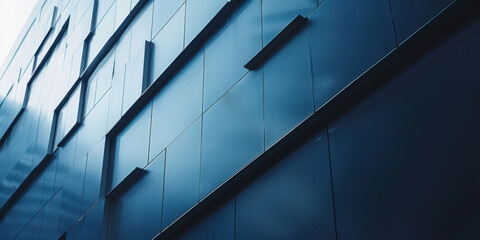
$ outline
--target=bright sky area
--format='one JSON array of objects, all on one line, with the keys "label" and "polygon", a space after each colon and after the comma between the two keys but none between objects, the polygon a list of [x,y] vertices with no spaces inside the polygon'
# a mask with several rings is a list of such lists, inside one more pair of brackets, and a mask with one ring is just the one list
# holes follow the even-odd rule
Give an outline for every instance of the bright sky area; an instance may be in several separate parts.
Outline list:
[{"label": "bright sky area", "polygon": [[0,0],[0,66],[2,66],[5,60],[22,29],[25,23],[28,19],[37,1],[38,0]]}]

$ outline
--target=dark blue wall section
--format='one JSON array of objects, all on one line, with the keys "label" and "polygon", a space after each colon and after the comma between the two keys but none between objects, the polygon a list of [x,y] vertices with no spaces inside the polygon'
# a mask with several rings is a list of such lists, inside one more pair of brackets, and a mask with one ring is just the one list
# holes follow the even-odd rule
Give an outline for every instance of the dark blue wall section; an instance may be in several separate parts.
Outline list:
[{"label": "dark blue wall section", "polygon": [[480,65],[480,12],[475,0],[99,0],[40,0],[8,58],[0,68],[0,240],[95,239],[324,239],[328,240],[363,239],[479,239],[480,212],[478,136],[480,132],[480,84],[477,70]]},{"label": "dark blue wall section", "polygon": [[200,239],[219,240],[231,240],[235,239],[235,199],[230,199],[223,203],[219,206],[215,210],[196,222],[186,231],[175,239],[188,240]]},{"label": "dark blue wall section", "polygon": [[161,231],[161,224],[163,192],[163,187],[165,155],[161,155],[146,167],[147,173],[138,183],[134,185],[113,202],[113,211],[110,217],[112,225],[109,228],[112,239],[152,239],[157,233]]},{"label": "dark blue wall section", "polygon": [[[249,73],[232,88],[229,92],[204,114],[203,119],[202,147],[200,180],[200,198],[204,197],[241,168],[256,156],[263,152],[264,146],[262,111],[262,75],[261,71],[258,71]],[[248,94],[248,98],[244,97]]]},{"label": "dark blue wall section", "polygon": [[453,40],[442,45],[439,49],[420,60],[407,70],[403,72],[332,124],[329,131],[332,163],[338,237],[344,239],[471,239],[478,234],[477,227],[480,222],[480,213],[475,206],[480,199],[480,195],[477,190],[480,179],[477,172],[480,166],[477,137],[480,133],[479,91],[478,72],[480,49],[477,43],[480,41],[480,24],[470,29]]},{"label": "dark blue wall section", "polygon": [[335,239],[333,208],[330,174],[330,169],[327,134],[323,131],[305,144],[288,155],[278,164],[237,194],[236,201],[236,239]]},{"label": "dark blue wall section", "polygon": [[303,30],[268,61],[264,64],[264,80],[265,134],[265,143],[268,148],[271,145],[308,116],[314,112],[313,94],[311,72],[310,59],[308,43],[308,34],[306,30]]},{"label": "dark blue wall section", "polygon": [[399,42],[403,41],[414,32],[437,14],[453,1],[451,0],[389,0],[390,2],[396,30],[397,38]]},{"label": "dark blue wall section", "polygon": [[344,0],[342,1],[324,1],[309,17],[309,28],[314,85],[315,105],[317,109],[354,79],[395,47],[395,36],[388,2],[384,0]]}]

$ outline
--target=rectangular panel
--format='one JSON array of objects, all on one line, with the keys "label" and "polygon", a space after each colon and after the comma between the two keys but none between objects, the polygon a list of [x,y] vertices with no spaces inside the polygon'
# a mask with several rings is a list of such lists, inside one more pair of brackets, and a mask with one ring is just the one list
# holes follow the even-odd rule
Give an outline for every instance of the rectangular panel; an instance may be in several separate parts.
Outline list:
[{"label": "rectangular panel", "polygon": [[227,2],[227,0],[187,0],[186,5],[185,42],[185,47],[189,44],[207,24]]},{"label": "rectangular panel", "polygon": [[180,8],[185,1],[186,0],[154,0],[153,22],[153,26],[152,37],[155,37],[157,34],[165,25],[175,13],[179,11]]},{"label": "rectangular panel", "polygon": [[201,133],[201,119],[199,119],[181,135],[167,148],[166,153],[164,202],[164,209],[162,219],[163,229],[167,226],[198,202],[199,196],[200,157]]},{"label": "rectangular panel", "polygon": [[332,1],[324,1],[309,17],[309,24],[310,38],[315,95],[315,105],[317,109],[359,75],[395,47],[396,43],[388,2],[383,0],[349,0],[340,2]]},{"label": "rectangular panel", "polygon": [[262,12],[263,34],[263,44],[264,46],[270,42],[282,29],[298,15],[307,16],[317,5],[317,0],[301,0],[289,1],[267,0],[262,0]]},{"label": "rectangular panel", "polygon": [[323,131],[297,148],[290,152],[276,165],[263,174],[236,195],[236,240],[249,239],[319,239],[332,240],[336,239],[335,233],[334,214],[332,198],[327,131]]},{"label": "rectangular panel", "polygon": [[165,26],[155,37],[152,41],[154,45],[154,50],[152,58],[152,73],[151,82],[155,81],[164,71],[178,55],[183,49],[184,44],[185,8],[183,4],[178,12],[173,16]]},{"label": "rectangular panel", "polygon": [[148,158],[148,149],[150,129],[151,113],[151,104],[149,104],[137,115],[135,119],[128,124],[116,138],[114,149],[114,158],[110,160],[113,161],[112,178],[111,189],[124,179],[135,167],[139,167],[143,168],[147,164]]},{"label": "rectangular panel", "polygon": [[122,114],[126,112],[140,96],[144,91],[148,81],[148,68],[151,51],[151,42],[144,42],[143,45],[144,47],[140,49],[136,52],[132,52],[132,55],[130,60],[126,66],[125,81],[123,95]]},{"label": "rectangular panel", "polygon": [[[151,41],[152,37],[152,23],[153,5],[153,1],[147,1],[140,12],[136,16],[132,21],[129,26],[131,33],[132,31],[131,49],[131,53],[134,54],[138,50],[144,47],[145,41]],[[133,8],[133,2],[132,5]]]},{"label": "rectangular panel", "polygon": [[98,142],[96,146],[87,154],[87,158],[85,176],[85,184],[83,190],[82,209],[82,213],[89,209],[97,202],[100,197],[100,186],[102,170],[104,155],[105,144],[105,140],[101,140],[103,141]]},{"label": "rectangular panel", "polygon": [[202,152],[201,174],[200,185],[200,197],[202,198],[218,186],[264,150],[263,119],[262,72],[250,72],[241,80],[209,110],[203,115]]},{"label": "rectangular panel", "polygon": [[162,89],[153,99],[152,125],[152,129],[150,149],[150,160],[154,158],[170,143],[196,119],[201,115],[202,111],[203,72],[203,51],[201,51],[189,61]]},{"label": "rectangular panel", "polygon": [[303,29],[291,40],[269,59],[267,61],[264,66],[264,91],[265,97],[264,101],[265,109],[265,145],[269,147],[288,132],[311,114],[314,112],[313,100],[313,95],[310,60],[308,37],[307,31]]},{"label": "rectangular panel", "polygon": [[204,96],[204,109],[208,108],[217,100],[248,71],[242,66],[261,49],[262,45],[261,18],[261,0],[254,0],[246,2],[236,9],[232,16],[208,41],[205,48],[205,73]]}]

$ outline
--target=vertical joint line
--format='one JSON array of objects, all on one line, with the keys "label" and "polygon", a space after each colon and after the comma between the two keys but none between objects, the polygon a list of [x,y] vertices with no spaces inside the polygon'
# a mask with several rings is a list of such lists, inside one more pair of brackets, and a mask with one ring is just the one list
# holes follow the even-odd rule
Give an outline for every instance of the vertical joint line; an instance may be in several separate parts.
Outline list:
[{"label": "vertical joint line", "polygon": [[335,238],[336,239],[338,240],[337,220],[336,217],[336,211],[334,195],[333,175],[332,167],[331,154],[331,150],[329,135],[329,129],[328,125],[326,130],[327,140],[328,152],[329,158],[330,176],[331,184],[332,200],[333,214],[334,220]]},{"label": "vertical joint line", "polygon": [[390,11],[390,14],[392,22],[393,29],[395,38],[396,45],[398,48],[399,43],[398,41],[396,29],[393,13],[391,2],[391,0],[388,0],[389,7]]}]

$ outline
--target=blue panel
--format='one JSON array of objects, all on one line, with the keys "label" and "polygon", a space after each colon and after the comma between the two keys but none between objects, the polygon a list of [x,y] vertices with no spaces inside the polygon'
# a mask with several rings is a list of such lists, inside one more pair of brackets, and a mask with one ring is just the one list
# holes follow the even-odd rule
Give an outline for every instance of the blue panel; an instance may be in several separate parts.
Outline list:
[{"label": "blue panel", "polygon": [[130,61],[126,64],[125,82],[124,86],[123,97],[122,114],[126,112],[129,109],[142,93],[142,89],[143,83],[145,58],[146,50],[146,45],[143,41],[143,48],[138,48],[137,52],[133,52]]},{"label": "blue panel", "polygon": [[461,34],[418,61],[415,66],[405,70],[392,79],[382,79],[386,84],[364,99],[346,114],[332,124],[329,131],[331,151],[338,239],[479,239],[478,226],[480,219],[480,212],[477,206],[480,199],[477,189],[480,183],[478,172],[480,167],[478,145],[480,130],[479,94],[478,67],[480,56],[480,28],[478,24],[476,28],[466,31],[470,36]]},{"label": "blue panel", "polygon": [[60,230],[64,230],[72,224],[79,219],[80,215],[82,196],[84,183],[85,169],[86,158],[82,158],[78,163],[65,177],[65,183],[62,189],[61,213],[61,217],[60,221],[62,225]]},{"label": "blue panel", "polygon": [[82,220],[77,222],[68,230],[67,235],[67,240],[83,240],[84,238],[84,223],[83,218]]},{"label": "blue panel", "polygon": [[180,236],[175,239],[190,240],[204,239],[213,240],[231,240],[235,239],[235,199],[231,199],[224,203],[223,203],[203,218],[189,229],[186,231],[182,232]]},{"label": "blue panel", "polygon": [[122,111],[122,107],[123,91],[125,75],[125,65],[118,65],[118,68],[116,64],[114,70],[114,75],[112,79],[112,86],[110,90],[109,98],[110,98],[108,117],[107,130],[110,130],[119,119],[120,119]]},{"label": "blue panel", "polygon": [[201,115],[202,111],[203,72],[203,50],[200,53],[193,57],[191,61],[185,65],[179,73],[171,79],[153,99],[152,125],[152,129],[150,149],[150,160],[154,158],[159,153],[197,118]]},{"label": "blue panel", "polygon": [[163,229],[167,226],[198,202],[199,194],[200,159],[201,131],[201,119],[199,119],[181,135],[167,148],[166,155],[164,201],[163,222],[162,220]]},{"label": "blue panel", "polygon": [[317,5],[317,0],[301,0],[289,1],[267,0],[262,0],[262,11],[263,33],[263,42],[265,46],[270,41],[298,15],[307,16]]},{"label": "blue panel", "polygon": [[174,15],[160,32],[156,36],[153,40],[154,46],[154,52],[152,58],[152,62],[153,70],[151,71],[152,77],[150,78],[152,82],[156,80],[179,54],[183,50],[184,42],[185,13],[185,5],[182,5],[179,11]]},{"label": "blue panel", "polygon": [[87,83],[85,95],[84,111],[84,115],[88,115],[88,114],[91,110],[95,104],[95,96],[97,84],[98,75],[95,73],[88,79]]},{"label": "blue panel", "polygon": [[130,6],[131,0],[116,0],[116,10],[115,25],[115,29],[117,29],[127,16],[130,12]]},{"label": "blue panel", "polygon": [[155,235],[161,231],[161,225],[163,185],[165,156],[163,155],[146,167],[147,174],[138,182],[120,197],[115,201],[112,219],[114,224],[110,239],[152,239]]},{"label": "blue panel", "polygon": [[82,126],[78,131],[78,140],[77,147],[75,155],[76,155],[75,160],[86,157],[86,154],[105,136],[106,132],[106,127],[108,112],[109,98],[102,98],[100,101],[85,118]]},{"label": "blue panel", "polygon": [[153,21],[153,26],[152,37],[155,37],[157,34],[179,9],[181,6],[185,1],[186,0],[154,0]]},{"label": "blue panel", "polygon": [[[115,8],[111,8],[106,14],[107,14],[101,21],[95,29],[93,37],[91,40],[88,51],[88,64],[90,64],[100,51],[105,44],[107,42],[114,32],[115,14]],[[102,16],[97,16],[97,22],[99,19]],[[99,2],[105,2],[104,0]],[[110,1],[112,0],[107,0]]]},{"label": "blue panel", "polygon": [[141,180],[142,189],[141,198],[141,202],[139,211],[141,215],[142,219],[141,223],[143,228],[142,232],[143,239],[151,239],[161,231],[162,218],[162,214],[164,179],[165,153],[163,153],[146,167],[147,173]]},{"label": "blue panel", "polygon": [[97,88],[95,98],[95,102],[98,103],[98,102],[106,93],[111,86],[114,67],[114,51],[111,51],[102,61],[99,65],[97,69],[98,78],[97,81]]},{"label": "blue panel", "polygon": [[262,45],[261,18],[261,0],[254,0],[246,2],[239,7],[225,25],[218,29],[216,34],[206,43],[205,56],[204,110],[208,108],[218,99],[248,71],[243,66],[261,49]]},{"label": "blue panel", "polygon": [[186,0],[186,13],[185,36],[185,46],[187,46],[191,41],[205,26],[227,2],[227,0]]},{"label": "blue panel", "polygon": [[114,5],[115,1],[116,0],[98,0],[97,16],[96,23],[96,27],[105,17],[105,13],[106,15],[108,10],[110,13],[107,14],[112,14],[115,16],[116,6]]},{"label": "blue panel", "polygon": [[83,191],[82,209],[82,213],[91,208],[98,200],[100,196],[100,186],[102,170],[104,153],[105,145],[105,140],[103,139],[88,153],[87,158],[86,168],[85,175],[85,183]]},{"label": "blue panel", "polygon": [[267,147],[271,145],[303,120],[314,112],[312,83],[308,39],[307,31],[302,31],[276,54],[264,64],[265,121],[265,143]]},{"label": "blue panel", "polygon": [[70,68],[69,81],[69,86],[72,86],[73,84],[78,78],[80,76],[81,64],[83,52],[83,43],[82,43],[73,55],[71,60],[69,60],[71,64]]},{"label": "blue panel", "polygon": [[359,75],[395,47],[395,37],[388,2],[383,0],[347,0],[343,1],[324,1],[309,17],[309,23],[314,83],[315,106],[318,108]]},{"label": "blue panel", "polygon": [[202,198],[232,175],[252,159],[263,151],[264,147],[263,124],[262,89],[263,85],[261,72],[250,72],[240,81],[210,109],[204,115],[203,122],[201,176],[200,183],[200,196]]},{"label": "blue panel", "polygon": [[56,146],[73,127],[77,123],[79,103],[80,99],[80,87],[78,85],[68,100],[59,112],[57,120],[57,126],[55,140],[55,144]]},{"label": "blue panel", "polygon": [[110,232],[111,235],[109,239],[127,240],[136,239],[142,239],[138,236],[142,236],[143,232],[142,226],[143,224],[141,213],[138,208],[141,208],[141,185],[137,184],[133,186],[126,192],[115,202],[113,212],[113,216],[110,218],[112,222],[113,226],[112,230]]},{"label": "blue panel", "polygon": [[140,12],[136,16],[130,24],[132,34],[131,47],[131,54],[133,54],[138,50],[144,48],[145,41],[151,41],[152,37],[152,23],[153,5],[152,1],[147,1],[147,2]]},{"label": "blue panel", "polygon": [[102,236],[103,218],[105,201],[103,200],[97,204],[94,208],[87,213],[84,219],[84,240],[102,239]]},{"label": "blue panel", "polygon": [[54,156],[58,157],[58,160],[55,181],[55,191],[59,189],[64,183],[64,178],[67,174],[73,167],[74,160],[77,143],[77,135],[74,135],[62,148],[58,149],[57,153]]},{"label": "blue panel", "polygon": [[41,179],[43,180],[42,187],[43,188],[42,193],[42,197],[41,204],[42,206],[50,199],[54,192],[54,187],[55,179],[57,164],[57,158],[53,158],[46,168],[44,170],[37,181]]},{"label": "blue panel", "polygon": [[117,136],[114,150],[113,168],[112,173],[113,173],[112,182],[112,188],[118,184],[122,180],[136,167],[143,167],[147,164],[148,156],[148,150],[150,129],[151,111],[151,104],[148,104],[124,130]]},{"label": "blue panel", "polygon": [[331,239],[335,239],[335,231],[331,185],[327,132],[322,132],[297,149],[290,153],[275,166],[269,170],[243,190],[237,194],[236,205],[236,239]]},{"label": "blue panel", "polygon": [[427,22],[431,18],[438,13],[450,3],[454,0],[390,0],[396,31],[397,37],[400,43],[404,40],[417,29]]}]

